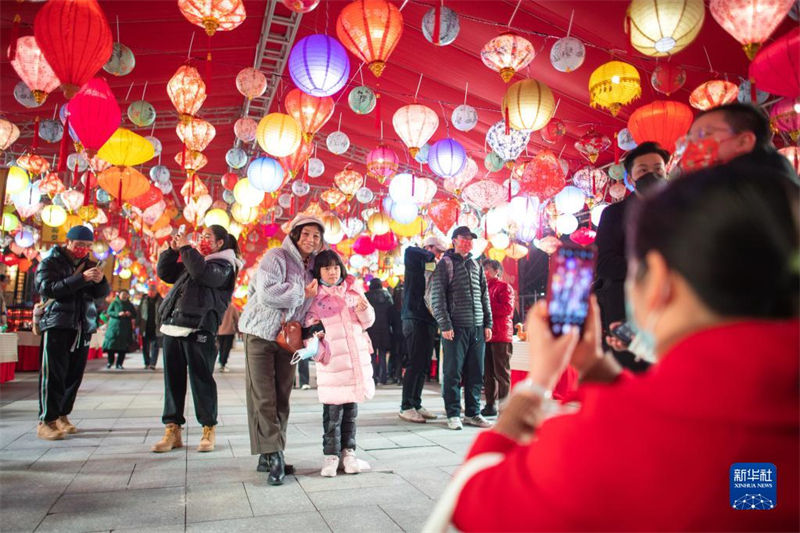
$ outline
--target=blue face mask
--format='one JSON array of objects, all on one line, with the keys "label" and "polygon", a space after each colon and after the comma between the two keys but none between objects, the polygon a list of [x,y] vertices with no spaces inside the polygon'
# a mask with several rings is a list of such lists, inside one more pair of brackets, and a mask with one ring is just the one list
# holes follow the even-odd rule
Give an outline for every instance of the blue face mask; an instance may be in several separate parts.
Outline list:
[{"label": "blue face mask", "polygon": [[656,351],[656,340],[653,332],[657,323],[661,315],[660,311],[650,315],[641,326],[636,322],[633,304],[628,283],[626,281],[625,296],[626,320],[636,335],[627,349],[639,359],[652,363],[657,362]]},{"label": "blue face mask", "polygon": [[317,355],[319,348],[320,339],[315,335],[312,336],[307,345],[294,353],[291,362],[292,366],[298,363],[302,360],[310,359]]}]

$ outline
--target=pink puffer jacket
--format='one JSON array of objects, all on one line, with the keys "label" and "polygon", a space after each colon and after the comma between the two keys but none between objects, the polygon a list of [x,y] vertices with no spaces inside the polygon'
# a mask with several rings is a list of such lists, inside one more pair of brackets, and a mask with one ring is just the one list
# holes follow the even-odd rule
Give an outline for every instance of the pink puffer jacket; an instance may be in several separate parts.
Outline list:
[{"label": "pink puffer jacket", "polygon": [[375,317],[373,308],[369,305],[362,311],[355,311],[356,306],[362,299],[366,301],[361,286],[349,275],[342,284],[332,287],[327,287],[320,284],[318,294],[314,299],[306,316],[305,325],[308,326],[321,321],[325,329],[325,336],[320,345],[316,368],[317,372],[318,396],[321,403],[339,405],[347,403],[358,403],[373,397],[375,392],[371,362],[372,346],[365,330],[374,323]]}]

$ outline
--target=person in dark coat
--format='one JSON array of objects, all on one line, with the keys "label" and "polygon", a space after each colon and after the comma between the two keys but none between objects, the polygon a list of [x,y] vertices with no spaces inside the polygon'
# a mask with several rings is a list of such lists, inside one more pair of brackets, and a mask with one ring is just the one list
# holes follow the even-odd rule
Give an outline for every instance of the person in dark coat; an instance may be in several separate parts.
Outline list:
[{"label": "person in dark coat", "polygon": [[139,327],[143,342],[142,347],[143,358],[145,367],[155,371],[161,338],[161,334],[159,330],[161,324],[158,314],[158,309],[163,299],[157,291],[157,285],[154,283],[149,283],[147,294],[142,298],[139,309]]},{"label": "person in dark coat", "polygon": [[392,335],[392,343],[389,360],[388,367],[389,380],[396,384],[402,384],[403,368],[407,365],[408,353],[404,335],[403,334],[402,308],[403,302],[403,283],[399,283],[394,289],[392,294],[393,304],[389,311],[389,317]]},{"label": "person in dark coat", "polygon": [[201,452],[213,451],[215,444],[215,427],[217,423],[217,392],[213,371],[217,355],[215,338],[222,318],[232,298],[236,277],[241,267],[236,239],[221,226],[213,225],[204,229],[196,249],[190,245],[186,236],[180,232],[174,236],[169,248],[162,252],[158,259],[157,274],[164,282],[173,284],[159,309],[163,337],[165,396],[162,421],[166,426],[164,438],[153,446],[152,451],[159,453],[182,447],[181,426],[186,422],[183,414],[186,395],[187,368],[197,417],[204,429],[197,450]]},{"label": "person in dark coat", "polygon": [[37,428],[37,437],[47,440],[63,440],[65,433],[76,433],[77,429],[66,416],[71,413],[86,365],[90,338],[97,328],[97,312],[94,300],[108,295],[111,289],[99,266],[88,258],[94,237],[92,230],[84,226],[74,226],[67,233],[67,245],[54,247],[37,267],[35,277],[36,288],[41,296],[49,302],[45,308],[39,322],[42,332],[42,362],[39,378],[39,424]]},{"label": "person in dark coat", "polygon": [[132,344],[134,332],[133,327],[133,322],[136,318],[136,309],[130,301],[130,293],[126,290],[121,290],[111,304],[106,312],[108,320],[102,349],[107,353],[108,361],[106,368],[110,369],[115,363],[116,355],[116,369],[122,370],[125,357]]},{"label": "person in dark coat", "polygon": [[392,332],[389,312],[393,305],[392,295],[384,288],[381,279],[373,278],[369,284],[369,290],[364,294],[375,311],[375,321],[371,327],[367,329],[373,348],[373,376],[375,383],[385,385],[387,381],[387,358],[390,354],[392,343]]}]

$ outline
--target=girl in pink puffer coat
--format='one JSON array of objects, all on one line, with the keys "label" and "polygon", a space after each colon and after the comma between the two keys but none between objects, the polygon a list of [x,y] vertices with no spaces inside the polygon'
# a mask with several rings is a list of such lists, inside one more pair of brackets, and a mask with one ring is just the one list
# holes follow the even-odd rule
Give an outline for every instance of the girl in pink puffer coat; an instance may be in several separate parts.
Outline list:
[{"label": "girl in pink puffer coat", "polygon": [[316,256],[313,275],[319,282],[319,289],[306,316],[306,327],[321,323],[324,328],[316,357],[317,369],[318,396],[323,405],[323,450],[325,456],[321,475],[327,477],[335,476],[341,460],[345,473],[355,474],[370,466],[365,462],[358,460],[355,455],[355,446],[357,403],[373,397],[375,392],[371,361],[372,348],[366,329],[372,325],[375,319],[374,311],[364,295],[362,286],[351,276],[347,276],[344,264],[336,252],[327,249]]}]

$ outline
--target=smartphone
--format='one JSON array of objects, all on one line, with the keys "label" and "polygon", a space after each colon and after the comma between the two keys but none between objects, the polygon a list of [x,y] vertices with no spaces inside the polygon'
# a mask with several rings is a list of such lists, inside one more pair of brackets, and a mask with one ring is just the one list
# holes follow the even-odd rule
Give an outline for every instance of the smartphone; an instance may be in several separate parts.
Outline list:
[{"label": "smartphone", "polygon": [[596,258],[596,249],[591,247],[586,248],[563,245],[550,258],[547,298],[548,315],[551,331],[555,336],[559,336],[569,327],[578,327],[582,332],[589,309],[591,290],[594,277]]},{"label": "smartphone", "polygon": [[631,344],[634,334],[632,327],[626,322],[625,322],[610,330],[610,334],[620,340],[627,345]]}]

